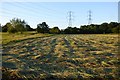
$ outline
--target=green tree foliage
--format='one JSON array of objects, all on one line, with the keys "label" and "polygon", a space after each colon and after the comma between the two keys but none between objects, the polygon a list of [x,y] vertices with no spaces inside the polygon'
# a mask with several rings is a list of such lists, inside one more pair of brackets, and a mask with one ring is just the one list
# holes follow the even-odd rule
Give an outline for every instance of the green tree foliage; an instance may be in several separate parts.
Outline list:
[{"label": "green tree foliage", "polygon": [[7,22],[9,23],[7,23],[3,26],[2,27],[2,32],[7,32],[9,27],[11,27],[11,23]]},{"label": "green tree foliage", "polygon": [[42,24],[38,24],[37,27],[36,31],[39,33],[49,33],[49,26],[45,23],[47,22],[42,22]]},{"label": "green tree foliage", "polygon": [[2,32],[2,27],[0,23],[0,32]]},{"label": "green tree foliage", "polygon": [[61,29],[60,32],[62,34],[64,34],[64,29]]},{"label": "green tree foliage", "polygon": [[75,34],[79,34],[80,30],[79,28],[75,27],[73,29],[72,27],[72,32],[70,33]]},{"label": "green tree foliage", "polygon": [[38,24],[37,27],[36,31],[39,33],[43,33],[42,26],[41,28],[42,24]]},{"label": "green tree foliage", "polygon": [[8,32],[11,33],[16,33],[17,31],[17,29],[12,27],[13,26],[9,26],[8,28]]},{"label": "green tree foliage", "polygon": [[84,25],[80,27],[80,33],[84,34],[82,33],[87,34],[101,34],[114,33],[119,33],[119,23],[115,22],[110,22],[112,23],[107,24],[109,23],[103,23],[100,25],[93,24],[89,25]]},{"label": "green tree foliage", "polygon": [[23,33],[21,32],[26,31],[25,27],[26,23],[23,19],[23,21],[20,19],[16,18],[15,20],[15,18],[11,20],[10,21],[11,26],[8,28],[8,32],[13,33],[18,32]]},{"label": "green tree foliage", "polygon": [[95,24],[87,25],[83,25],[79,27],[81,28],[73,27],[68,27],[65,29],[60,30],[58,27],[54,27],[50,29],[48,25],[47,26],[46,22],[41,22],[43,23],[38,24],[36,29],[33,29],[29,26],[31,25],[25,24],[27,23],[23,20],[16,18],[18,19],[13,18],[15,19],[9,20],[11,21],[5,24],[7,25],[2,26],[2,32],[7,32],[7,31],[11,33],[21,32],[22,33],[24,31],[33,31],[35,30],[39,33],[45,33],[60,34],[58,33],[65,34],[104,34],[115,33],[119,33],[120,31],[120,23],[114,22],[107,23],[103,23],[99,25]]},{"label": "green tree foliage", "polygon": [[108,23],[102,23],[99,28],[100,32],[103,33],[107,33],[108,29]]},{"label": "green tree foliage", "polygon": [[80,29],[76,27],[71,28],[73,27],[67,27],[64,31],[65,34],[79,34],[80,33]]},{"label": "green tree foliage", "polygon": [[27,24],[25,27],[27,31],[33,31],[34,29],[30,27],[31,26]]},{"label": "green tree foliage", "polygon": [[120,33],[120,22],[118,26],[117,24],[117,27],[112,28],[112,32],[115,33]]},{"label": "green tree foliage", "polygon": [[52,28],[50,29],[50,33],[55,34],[59,34],[60,33],[60,29],[57,27]]},{"label": "green tree foliage", "polygon": [[72,31],[72,27],[67,27],[64,31],[64,33],[69,34],[73,34],[71,33]]},{"label": "green tree foliage", "polygon": [[115,31],[113,32],[113,30],[114,29],[119,29],[117,28],[119,24],[120,23],[115,22],[111,22],[108,26],[109,26],[109,29],[108,29],[111,34],[112,32],[115,33],[118,33],[118,30],[115,32]]},{"label": "green tree foliage", "polygon": [[29,26],[24,20],[22,21],[23,20],[16,18],[18,19],[13,18],[15,19],[10,20],[10,22],[6,23],[2,28],[2,32],[7,32],[12,33],[21,32],[21,33],[25,31],[33,31],[34,29]]}]

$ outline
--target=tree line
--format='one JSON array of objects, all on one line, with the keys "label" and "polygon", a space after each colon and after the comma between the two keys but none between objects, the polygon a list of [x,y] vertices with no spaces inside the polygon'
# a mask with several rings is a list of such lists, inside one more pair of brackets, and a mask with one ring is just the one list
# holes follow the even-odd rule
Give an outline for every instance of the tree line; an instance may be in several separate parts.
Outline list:
[{"label": "tree line", "polygon": [[31,28],[30,25],[29,25],[24,21],[26,20],[22,20],[17,18],[13,18],[11,21],[2,26],[0,24],[0,27],[2,27],[2,32],[16,33],[18,32],[22,33],[26,31],[36,31],[38,33],[43,33],[58,34],[104,34],[115,33],[119,33],[120,31],[120,23],[115,22],[105,23],[99,24],[101,25],[96,24],[84,25],[80,26],[80,28],[74,27],[68,27],[65,29],[61,29],[60,31],[59,27],[55,26],[57,27],[49,28],[49,27],[47,23],[45,22],[44,22],[37,24],[37,28],[35,29]]}]

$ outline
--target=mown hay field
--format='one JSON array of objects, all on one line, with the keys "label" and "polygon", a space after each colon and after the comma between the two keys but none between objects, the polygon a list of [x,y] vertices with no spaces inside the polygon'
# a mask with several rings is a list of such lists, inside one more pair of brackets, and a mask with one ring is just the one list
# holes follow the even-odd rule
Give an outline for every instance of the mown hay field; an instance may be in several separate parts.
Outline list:
[{"label": "mown hay field", "polygon": [[118,68],[119,64],[120,64],[118,56],[118,47],[120,44],[118,41],[118,35],[106,34],[81,34],[79,35],[59,35],[44,37],[28,39],[17,42],[13,42],[5,45],[3,45],[2,62],[3,80],[8,79],[8,78],[12,80],[23,79],[34,79],[38,80],[43,79],[53,79],[51,80],[57,79],[55,80],[62,79],[74,79],[78,80],[87,79],[93,79],[91,78],[97,79],[97,78],[102,80],[103,79],[113,80],[116,79],[116,80],[120,79],[119,77]]},{"label": "mown hay field", "polygon": [[11,34],[7,32],[0,32],[0,44],[7,44],[11,42],[18,42],[22,40],[33,38],[44,37],[53,35],[51,34],[39,34],[35,31],[28,31],[26,32],[22,33],[24,34],[18,33],[16,33],[12,34],[11,32]]}]

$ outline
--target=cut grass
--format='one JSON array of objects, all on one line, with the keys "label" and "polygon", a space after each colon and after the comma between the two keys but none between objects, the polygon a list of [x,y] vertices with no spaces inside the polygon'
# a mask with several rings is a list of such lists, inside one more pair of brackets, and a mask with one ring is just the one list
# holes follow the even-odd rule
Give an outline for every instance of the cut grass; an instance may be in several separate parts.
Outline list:
[{"label": "cut grass", "polygon": [[[87,80],[85,79],[94,80],[114,80],[118,77],[116,80],[120,79],[117,75],[117,69],[119,68],[116,66],[120,64],[119,59],[118,59],[116,54],[117,46],[113,45],[117,43],[118,39],[117,35],[112,36],[98,35],[66,35],[56,35],[56,36],[37,38],[29,39],[25,39],[17,43],[11,43],[8,45],[3,45],[3,49],[4,53],[2,55],[3,63],[3,67],[8,68],[8,71],[2,73],[5,79],[6,80],[14,80],[11,73],[9,75],[5,75],[11,71],[16,72],[16,74],[20,75],[16,78],[22,78],[27,80],[31,79],[36,78],[36,80],[41,80],[42,77],[45,80],[63,80],[59,78],[64,78],[67,80],[67,78],[74,80],[80,79],[81,80]],[[69,50],[73,48],[73,52]],[[100,41],[105,41],[103,42],[100,43]],[[96,43],[91,42],[91,40]],[[6,77],[4,76],[8,76],[8,78]],[[111,43],[109,44],[108,45],[107,43]],[[104,43],[104,42],[108,42],[106,43]],[[101,78],[106,78],[104,79]]]},{"label": "cut grass", "polygon": [[0,35],[1,39],[0,40],[3,40],[1,41],[0,42],[0,44],[7,44],[7,43],[15,41],[15,42],[19,41],[18,42],[25,39],[35,38],[40,37],[45,37],[53,35],[51,34],[43,34],[37,33],[34,31],[30,31],[32,32],[24,32],[23,34],[17,33],[13,34],[2,32],[0,32]]}]

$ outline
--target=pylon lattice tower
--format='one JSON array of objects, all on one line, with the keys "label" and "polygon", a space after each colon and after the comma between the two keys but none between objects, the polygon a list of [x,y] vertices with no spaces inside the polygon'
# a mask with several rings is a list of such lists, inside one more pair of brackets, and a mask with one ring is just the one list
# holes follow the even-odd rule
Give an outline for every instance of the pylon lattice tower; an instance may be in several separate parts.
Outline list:
[{"label": "pylon lattice tower", "polygon": [[92,11],[90,9],[88,12],[88,25],[92,24]]},{"label": "pylon lattice tower", "polygon": [[69,20],[68,18],[68,26],[71,27],[72,27],[72,13],[74,12],[70,11],[68,13]]}]

